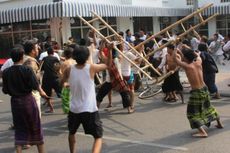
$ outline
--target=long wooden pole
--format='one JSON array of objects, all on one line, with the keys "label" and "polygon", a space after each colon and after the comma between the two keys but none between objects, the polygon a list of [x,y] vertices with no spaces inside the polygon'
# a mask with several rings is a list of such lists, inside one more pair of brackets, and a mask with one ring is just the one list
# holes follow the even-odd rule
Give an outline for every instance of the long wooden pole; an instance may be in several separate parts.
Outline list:
[{"label": "long wooden pole", "polygon": [[[195,29],[204,24],[218,15],[219,14],[215,14],[206,19],[202,22],[192,27],[189,28],[191,29],[185,30],[187,31],[183,33],[176,38],[182,38],[183,37]],[[146,55],[146,59],[147,58],[155,53],[155,52],[164,48],[175,41],[176,40],[170,40],[165,44],[163,45],[158,48],[157,48],[153,51]]]},{"label": "long wooden pole", "polygon": [[139,54],[139,56],[143,61],[144,59],[145,64],[146,62],[148,66],[149,64],[149,68],[150,66],[160,77],[161,75],[161,73],[157,72],[159,71],[155,69],[150,62],[139,53],[136,49],[137,48],[135,48],[126,41],[125,41],[123,37],[122,37],[107,23],[98,15],[94,12],[92,12],[94,16],[95,16],[100,19],[100,20],[103,24],[109,28],[109,30],[110,30],[118,37],[126,44],[130,47],[132,51],[134,51],[138,56]]},{"label": "long wooden pole", "polygon": [[162,34],[168,31],[179,24],[180,24],[196,15],[203,11],[203,10],[208,8],[214,5],[211,3],[209,4],[208,4],[194,12],[178,21],[173,24],[172,24],[159,32],[153,35],[141,43],[134,47],[137,48],[142,45],[146,43],[151,40],[157,36]]},{"label": "long wooden pole", "polygon": [[[136,65],[133,61],[126,57],[124,53],[121,51],[115,46],[114,45],[114,49],[120,53],[124,58],[132,64],[145,75],[150,79],[152,80],[152,77],[147,73],[140,68],[138,68],[140,67]],[[92,29],[96,31],[94,32],[97,32],[100,36],[101,37],[105,39],[108,43],[112,43],[103,35],[94,27],[83,18],[81,16],[77,15],[80,19]]]}]

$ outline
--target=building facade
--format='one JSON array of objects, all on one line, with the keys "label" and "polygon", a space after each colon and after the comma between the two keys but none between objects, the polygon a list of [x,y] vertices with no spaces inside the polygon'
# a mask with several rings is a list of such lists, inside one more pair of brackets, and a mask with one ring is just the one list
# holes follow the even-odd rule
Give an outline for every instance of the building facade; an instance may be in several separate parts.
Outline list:
[{"label": "building facade", "polygon": [[[166,27],[192,12],[193,4],[194,0],[99,0],[97,1],[89,0],[12,0],[0,0],[0,58],[7,58],[9,55],[9,51],[14,44],[21,43],[25,40],[36,37],[41,41],[45,41],[47,36],[51,36],[51,39],[56,41],[62,44],[67,41],[70,36],[74,37],[77,40],[84,38],[89,28],[76,17],[80,15],[84,17],[88,20],[92,18],[90,11],[94,11],[101,15],[116,31],[124,31],[129,29],[133,32],[137,32],[141,28],[142,28],[149,32],[155,33]],[[206,25],[200,28],[200,33],[210,36],[215,32],[219,32],[224,35],[230,33],[230,9],[228,0],[205,0],[201,1],[198,1],[198,8],[208,3],[214,3],[214,6],[210,9],[206,11],[204,15],[211,15],[214,13],[219,13],[219,16],[212,20]],[[100,27],[100,23],[96,22],[94,24],[98,27]],[[109,33],[109,31],[105,29],[101,33]],[[190,22],[186,24],[189,26]]]}]

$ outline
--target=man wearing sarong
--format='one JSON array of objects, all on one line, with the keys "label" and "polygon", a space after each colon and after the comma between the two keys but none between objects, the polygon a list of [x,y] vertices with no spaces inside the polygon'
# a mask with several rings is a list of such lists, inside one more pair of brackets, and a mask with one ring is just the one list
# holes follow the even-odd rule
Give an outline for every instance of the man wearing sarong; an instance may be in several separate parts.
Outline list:
[{"label": "man wearing sarong", "polygon": [[[182,92],[183,88],[180,82],[178,66],[177,65],[174,61],[173,59],[173,55],[174,45],[171,44],[167,46],[167,53],[165,59],[166,57],[165,68],[167,72],[173,71],[172,72],[174,73],[172,74],[164,80],[164,82],[162,86],[162,89],[163,91],[166,95],[164,99],[165,101],[170,102],[176,102],[178,99],[176,92],[179,92],[181,97],[182,103],[184,103],[183,98]],[[178,53],[177,56],[180,60],[181,57]]]},{"label": "man wearing sarong", "polygon": [[[70,95],[70,90],[67,84],[66,83],[62,83],[62,89],[61,93],[62,103],[62,109],[65,114],[67,114],[69,111]],[[72,57],[73,49],[69,47],[70,48],[65,48],[64,53],[65,60],[61,65],[61,70],[60,68],[61,76],[62,78],[62,74],[66,71],[65,70],[68,68],[75,64],[76,64],[76,62]]]},{"label": "man wearing sarong", "polygon": [[3,86],[2,90],[5,94],[9,94],[11,97],[11,106],[13,118],[13,122],[15,129],[15,144],[17,153],[21,153],[22,149],[22,146],[27,145],[37,145],[38,151],[40,153],[44,153],[43,140],[43,135],[42,131],[40,118],[39,113],[38,106],[36,103],[35,99],[32,94],[32,90],[38,90],[42,96],[47,97],[47,95],[42,91],[38,81],[33,71],[30,67],[23,65],[23,58],[24,50],[20,48],[14,48],[11,53],[11,57],[14,63],[14,65],[8,68],[3,71]]},{"label": "man wearing sarong", "polygon": [[190,125],[192,129],[197,128],[199,132],[192,135],[194,137],[204,138],[208,136],[207,132],[206,132],[202,126],[205,125],[209,127],[212,121],[217,121],[217,123],[216,127],[219,128],[223,128],[223,126],[221,122],[220,123],[220,118],[216,110],[210,103],[210,98],[208,90],[203,80],[202,65],[202,61],[198,53],[195,52],[189,48],[183,48],[182,52],[184,56],[184,61],[181,61],[177,56],[177,51],[180,51],[178,50],[174,50],[173,54],[174,60],[176,63],[184,69],[192,89],[190,93],[191,93],[187,107],[187,117],[190,123]]}]

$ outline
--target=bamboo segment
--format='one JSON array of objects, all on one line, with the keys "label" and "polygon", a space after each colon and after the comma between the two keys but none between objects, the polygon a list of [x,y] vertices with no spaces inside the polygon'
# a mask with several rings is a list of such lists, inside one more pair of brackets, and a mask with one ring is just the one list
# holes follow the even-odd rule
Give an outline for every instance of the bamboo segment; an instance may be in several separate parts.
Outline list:
[{"label": "bamboo segment", "polygon": [[204,20],[201,14],[202,13],[198,13],[198,15],[200,19],[201,22],[204,22]]},{"label": "bamboo segment", "polygon": [[[140,68],[138,68],[140,67],[136,65],[133,61],[126,57],[124,53],[121,51],[115,46],[114,45],[114,49],[120,53],[123,57],[133,65],[139,70],[146,76],[151,80],[152,80],[152,77],[147,73]],[[104,35],[103,35],[94,27],[83,18],[81,16],[77,15],[80,19],[92,29],[96,31],[94,32],[97,32],[98,35],[103,38],[109,43],[112,43],[107,39],[106,39]],[[119,36],[116,32],[114,33],[118,36]]]},{"label": "bamboo segment", "polygon": [[106,26],[104,26],[98,29],[98,31],[100,31],[108,27]]},{"label": "bamboo segment", "polygon": [[92,12],[94,16],[95,16],[100,19],[101,22],[109,28],[109,30],[115,34],[116,34],[116,36],[120,38],[124,43],[130,47],[132,51],[133,51],[143,59],[141,60],[144,60],[145,64],[146,62],[148,66],[149,64],[151,68],[159,75],[161,75],[161,73],[157,72],[159,71],[155,69],[152,65],[146,58],[142,58],[142,56],[136,49],[137,48],[135,48],[126,41],[123,39],[125,38],[123,38],[109,25],[107,24],[109,23],[107,23],[99,16],[94,12]]},{"label": "bamboo segment", "polygon": [[182,22],[181,24],[182,29],[183,27],[184,32],[186,32],[186,30]]},{"label": "bamboo segment", "polygon": [[204,10],[212,6],[213,6],[212,2],[211,4],[208,4],[194,12],[178,21],[172,24],[159,32],[153,35],[138,45],[134,47],[137,48],[142,45],[145,44],[145,43],[159,35],[160,35],[173,28],[181,23],[182,23],[187,20],[191,18]]},{"label": "bamboo segment", "polygon": [[[202,25],[206,23],[210,20],[217,16],[219,14],[215,14],[211,16],[202,22],[194,26],[190,27],[190,29],[186,30],[187,31],[181,34],[182,35],[177,36],[177,38],[182,38],[183,37],[197,28]],[[163,45],[158,48],[157,48],[151,52],[147,55],[146,54],[146,58],[147,58],[155,53],[155,52],[164,48],[168,45],[174,42],[174,40],[170,40],[165,44]]]},{"label": "bamboo segment", "polygon": [[94,19],[88,21],[88,23],[91,23],[98,20],[98,18],[94,18]]},{"label": "bamboo segment", "polygon": [[166,31],[167,34],[170,39],[171,37],[168,31]]},{"label": "bamboo segment", "polygon": [[117,35],[115,34],[111,34],[113,35],[110,35],[104,38],[108,38],[106,39],[113,37]]},{"label": "bamboo segment", "polygon": [[160,47],[158,43],[155,38],[153,40],[157,47],[158,49]]}]

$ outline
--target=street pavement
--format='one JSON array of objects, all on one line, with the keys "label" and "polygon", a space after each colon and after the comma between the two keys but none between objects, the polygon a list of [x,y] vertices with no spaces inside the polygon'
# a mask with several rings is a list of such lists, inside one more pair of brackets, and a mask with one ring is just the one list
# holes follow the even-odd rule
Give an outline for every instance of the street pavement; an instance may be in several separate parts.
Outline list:
[{"label": "street pavement", "polygon": [[[217,85],[223,96],[222,99],[212,100],[212,104],[215,106],[219,113],[222,121],[224,125],[224,129],[216,129],[214,121],[208,130],[209,138],[193,138],[191,135],[197,130],[191,130],[189,123],[186,117],[186,104],[181,104],[181,101],[171,104],[166,103],[162,101],[163,94],[158,94],[157,96],[144,100],[139,100],[136,95],[135,103],[135,113],[129,115],[126,110],[122,108],[120,95],[114,93],[112,98],[113,106],[109,111],[104,110],[108,102],[108,98],[106,97],[103,102],[99,111],[103,122],[104,133],[103,142],[102,153],[230,153],[230,148],[229,144],[230,138],[230,116],[229,112],[230,108],[230,98],[229,94],[230,88],[227,86],[230,82],[229,63],[225,66],[219,66],[220,71],[217,75]],[[69,153],[68,144],[67,116],[62,113],[61,106],[61,102],[59,99],[55,99],[55,114],[42,114],[42,125],[44,133],[45,143],[45,149],[47,153]],[[12,122],[10,106],[10,96],[4,95],[0,90],[0,153],[14,153],[14,130],[7,130]],[[77,153],[90,153],[94,139],[90,136],[84,135],[84,132],[81,126],[77,135]],[[24,153],[37,153],[36,146],[32,146],[29,150],[24,150]],[[185,93],[185,101],[187,101],[189,94]],[[42,105],[42,109],[43,113],[46,108]],[[182,80],[186,78],[183,75]]]}]

